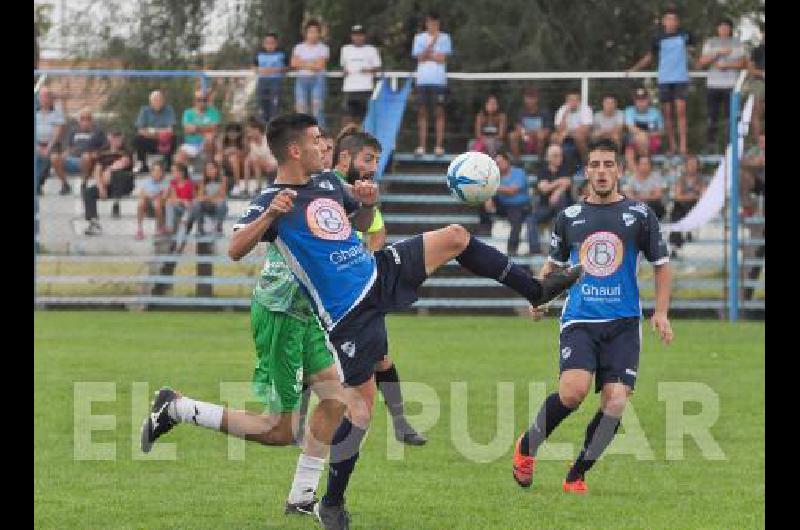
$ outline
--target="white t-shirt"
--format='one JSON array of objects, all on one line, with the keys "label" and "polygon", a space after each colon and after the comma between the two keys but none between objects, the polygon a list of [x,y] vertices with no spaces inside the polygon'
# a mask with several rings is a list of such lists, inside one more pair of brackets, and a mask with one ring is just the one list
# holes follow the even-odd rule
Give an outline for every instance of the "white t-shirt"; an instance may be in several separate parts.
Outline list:
[{"label": "white t-shirt", "polygon": [[738,60],[745,56],[745,51],[743,46],[737,39],[731,38],[724,39],[717,37],[707,39],[702,49],[702,55],[711,55],[723,49],[731,49],[731,54],[720,57],[710,64],[707,79],[707,87],[711,88],[728,89],[734,88],[741,70],[737,69],[720,70],[717,66],[718,63],[726,63]]},{"label": "white t-shirt", "polygon": [[378,50],[373,45],[368,45],[356,46],[352,44],[342,46],[340,53],[340,64],[345,72],[343,87],[343,92],[359,92],[370,91],[373,89],[374,73],[362,72],[358,71],[362,69],[373,68],[378,68],[382,65]]},{"label": "white t-shirt", "polygon": [[[570,112],[567,117],[567,131],[575,131],[579,125],[592,125],[593,121],[593,116],[591,108],[586,105],[580,105],[578,110],[574,112]],[[554,123],[555,127],[558,127],[568,109],[567,105],[563,104],[558,110],[555,116]]]},{"label": "white t-shirt", "polygon": [[594,114],[593,125],[595,130],[604,131],[613,130],[615,127],[624,125],[624,113],[620,110],[615,110],[613,115],[609,117],[603,111],[599,111]]},{"label": "white t-shirt", "polygon": [[[301,42],[294,47],[292,54],[293,56],[297,56],[301,61],[312,61],[322,58],[329,59],[329,49],[327,45],[321,42],[314,45],[311,45],[305,42]],[[296,73],[301,76],[311,76],[324,74],[324,71],[316,72],[311,70],[299,69]]]}]

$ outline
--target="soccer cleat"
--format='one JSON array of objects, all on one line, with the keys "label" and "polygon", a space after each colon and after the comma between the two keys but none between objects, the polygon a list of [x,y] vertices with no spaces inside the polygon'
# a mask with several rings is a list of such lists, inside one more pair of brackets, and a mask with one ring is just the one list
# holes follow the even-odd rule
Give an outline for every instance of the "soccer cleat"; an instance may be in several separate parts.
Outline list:
[{"label": "soccer cleat", "polygon": [[513,457],[513,474],[514,478],[519,485],[526,488],[531,486],[532,482],[532,478],[535,471],[536,461],[535,457],[521,454],[520,445],[522,439],[521,435],[516,442]]},{"label": "soccer cleat", "polygon": [[315,515],[315,507],[318,501],[315,497],[309,501],[303,501],[295,503],[291,503],[287,500],[285,504],[285,515]]},{"label": "soccer cleat", "polygon": [[417,446],[421,446],[426,444],[427,440],[425,436],[418,433],[404,419],[400,420],[397,420],[394,425],[395,437],[397,441],[408,445]]},{"label": "soccer cleat", "polygon": [[548,303],[574,284],[579,278],[583,271],[582,265],[578,264],[564,271],[553,271],[541,280],[541,287],[542,293],[538,299],[530,300],[531,304],[535,307]]},{"label": "soccer cleat", "polygon": [[144,453],[148,453],[157,439],[171,430],[178,423],[168,415],[168,405],[180,397],[178,393],[169,388],[165,387],[158,391],[151,408],[151,412],[143,422],[141,429],[141,448]]},{"label": "soccer cleat", "polygon": [[350,517],[349,513],[344,507],[344,501],[341,505],[327,506],[323,502],[319,502],[314,505],[314,513],[325,530],[349,530]]},{"label": "soccer cleat", "polygon": [[564,480],[562,487],[564,492],[571,493],[584,494],[588,492],[588,486],[582,478],[579,478],[575,480],[570,482]]}]

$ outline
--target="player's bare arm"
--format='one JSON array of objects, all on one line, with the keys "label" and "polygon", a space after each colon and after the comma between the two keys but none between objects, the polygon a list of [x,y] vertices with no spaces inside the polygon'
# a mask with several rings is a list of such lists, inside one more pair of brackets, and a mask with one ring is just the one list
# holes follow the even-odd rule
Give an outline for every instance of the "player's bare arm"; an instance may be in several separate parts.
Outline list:
[{"label": "player's bare arm", "polygon": [[668,263],[654,266],[655,285],[656,297],[655,310],[651,320],[653,330],[657,333],[664,344],[669,345],[673,339],[674,335],[668,317],[671,283],[671,270]]},{"label": "player's bare arm", "polygon": [[269,206],[256,220],[235,231],[232,236],[228,252],[229,256],[235,261],[237,261],[248,254],[258,243],[265,232],[269,229],[272,224],[279,216],[289,212],[293,206],[293,199],[296,195],[296,191],[289,189],[283,189],[274,197]]}]

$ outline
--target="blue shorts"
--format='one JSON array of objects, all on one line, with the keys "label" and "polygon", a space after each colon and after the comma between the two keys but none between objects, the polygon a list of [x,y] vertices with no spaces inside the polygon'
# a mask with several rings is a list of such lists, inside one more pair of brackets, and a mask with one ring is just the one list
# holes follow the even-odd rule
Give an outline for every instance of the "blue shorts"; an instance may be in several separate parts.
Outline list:
[{"label": "blue shorts", "polygon": [[661,103],[671,102],[677,99],[685,101],[688,99],[688,82],[686,83],[666,83],[658,85],[659,95],[659,99]]},{"label": "blue shorts", "polygon": [[415,89],[416,91],[416,103],[418,107],[427,106],[441,106],[446,105],[449,93],[449,88],[445,85],[417,85]]},{"label": "blue shorts", "polygon": [[595,374],[596,393],[600,391],[604,384],[620,382],[634,389],[638,371],[641,335],[640,319],[634,317],[602,322],[582,322],[570,324],[560,332],[559,365],[560,373],[570,369],[582,369]]},{"label": "blue shorts", "polygon": [[71,173],[79,173],[81,169],[80,165],[81,163],[81,157],[65,156],[64,159],[64,165],[66,172]]},{"label": "blue shorts", "polygon": [[385,316],[387,312],[409,308],[418,298],[417,290],[427,277],[425,270],[423,239],[421,234],[390,245],[375,253],[377,272],[375,283],[363,300],[350,311],[329,333],[329,340],[336,351],[344,377],[344,384],[353,387],[368,381],[375,371],[375,366],[388,352],[388,340],[385,323]]}]

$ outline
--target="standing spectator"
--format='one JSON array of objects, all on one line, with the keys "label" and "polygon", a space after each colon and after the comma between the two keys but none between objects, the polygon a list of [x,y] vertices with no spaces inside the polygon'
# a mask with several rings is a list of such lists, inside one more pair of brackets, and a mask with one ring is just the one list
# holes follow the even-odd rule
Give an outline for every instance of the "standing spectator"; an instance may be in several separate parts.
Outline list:
[{"label": "standing spectator", "polygon": [[519,160],[522,150],[527,154],[535,154],[541,158],[552,128],[552,118],[548,112],[539,108],[539,93],[538,88],[529,85],[525,90],[523,97],[523,109],[518,117],[514,130],[509,133],[509,141],[511,153],[515,160]]},{"label": "standing spectator", "polygon": [[118,199],[130,193],[134,187],[134,177],[132,171],[132,157],[130,152],[124,145],[124,139],[122,131],[118,129],[112,129],[107,136],[107,147],[99,152],[93,173],[93,184],[89,185],[89,178],[85,177],[82,183],[81,190],[84,204],[85,218],[90,223],[84,233],[89,236],[99,235],[103,230],[98,220],[97,200],[109,198],[115,199],[112,209],[112,217],[118,218],[120,214],[119,203]]},{"label": "standing spectator", "polygon": [[149,97],[149,105],[141,106],[135,125],[137,133],[134,139],[134,145],[139,165],[138,173],[148,173],[146,154],[160,154],[164,156],[166,168],[170,167],[173,155],[177,146],[174,131],[176,123],[175,113],[171,105],[165,104],[164,96],[160,90],[154,90]]},{"label": "standing spectator", "polygon": [[262,119],[266,122],[279,113],[282,83],[285,74],[289,69],[286,65],[286,55],[284,51],[278,49],[278,36],[274,33],[267,33],[262,42],[262,48],[255,53],[254,60],[254,68],[258,76],[257,87],[257,95],[261,111]]},{"label": "standing spectator", "polygon": [[194,106],[184,110],[182,118],[182,124],[185,136],[180,149],[190,158],[194,158],[203,153],[203,160],[213,160],[216,143],[216,136],[221,120],[221,114],[215,107],[208,102],[208,95],[201,90],[197,90],[194,94]]},{"label": "standing spectator", "polygon": [[223,223],[228,211],[226,200],[226,178],[216,163],[208,160],[204,165],[203,178],[199,185],[193,207],[192,219],[196,219],[198,235],[205,235],[204,224],[204,219],[206,215],[212,216],[216,222],[215,229],[217,236],[222,235]]},{"label": "standing spectator", "polygon": [[440,31],[440,16],[436,13],[432,12],[427,15],[425,21],[426,31],[415,36],[412,48],[412,57],[417,60],[416,85],[418,138],[419,142],[414,154],[421,155],[425,154],[428,125],[428,111],[430,106],[435,106],[435,147],[434,152],[438,157],[444,154],[445,107],[448,93],[446,67],[447,56],[452,55],[452,47],[450,35]]},{"label": "standing spectator", "polygon": [[377,48],[366,43],[366,38],[363,26],[354,24],[351,29],[351,44],[344,45],[340,52],[340,64],[344,72],[343,90],[344,94],[343,100],[344,104],[342,122],[342,130],[350,123],[361,123],[365,117],[373,88],[375,74],[381,69],[381,60]]},{"label": "standing spectator", "polygon": [[741,164],[741,171],[740,188],[742,197],[741,201],[745,216],[751,216],[755,211],[755,205],[751,194],[760,195],[764,195],[765,191],[765,135],[763,132],[758,138],[758,142],[747,150],[744,155]]},{"label": "standing spectator", "polygon": [[659,153],[662,142],[662,136],[664,128],[664,122],[662,114],[657,107],[651,105],[648,91],[642,87],[635,91],[634,98],[634,104],[625,109],[625,124],[628,134],[628,138],[625,153],[627,166],[633,169],[637,156]]},{"label": "standing spectator", "polygon": [[587,152],[589,132],[593,121],[592,109],[587,105],[581,105],[581,94],[579,90],[573,90],[567,93],[565,102],[558,110],[554,118],[555,130],[551,137],[551,142],[562,145],[564,155],[568,162],[569,166],[574,167],[576,161],[572,155],[576,147],[581,161],[585,160]]},{"label": "standing spectator", "polygon": [[740,70],[746,67],[747,60],[744,48],[740,41],[732,36],[733,30],[733,22],[726,18],[719,21],[716,29],[717,36],[709,39],[704,43],[701,56],[698,60],[698,67],[702,68],[709,67],[707,82],[707,112],[708,118],[707,141],[707,152],[712,153],[720,152],[717,140],[720,106],[724,115],[723,127],[725,127],[729,116],[730,96],[736,84]]},{"label": "standing spectator", "polygon": [[511,225],[507,246],[507,255],[516,257],[520,240],[521,228],[531,211],[531,198],[529,194],[527,175],[523,169],[511,166],[511,158],[508,152],[501,149],[494,157],[500,171],[501,180],[495,196],[487,200],[484,207],[487,212],[506,217]]},{"label": "standing spectator", "polygon": [[184,247],[187,235],[191,227],[194,196],[194,185],[189,176],[188,167],[184,164],[177,162],[172,167],[173,178],[170,182],[166,205],[166,218],[167,230],[176,236],[174,244],[180,253]]},{"label": "standing spectator", "polygon": [[625,192],[626,196],[633,200],[643,202],[649,206],[654,212],[659,220],[665,215],[665,207],[663,202],[664,188],[664,184],[659,174],[653,172],[652,167],[651,160],[648,155],[640,155],[636,163],[635,171],[625,187]]},{"label": "standing spectator", "polygon": [[616,143],[618,149],[622,149],[622,135],[625,124],[624,113],[618,109],[617,98],[613,94],[608,94],[603,97],[602,104],[602,110],[595,113],[594,115],[591,136],[591,140],[595,141],[606,138]]},{"label": "standing spectator", "polygon": [[[689,155],[686,159],[684,169],[674,186],[672,197],[673,201],[673,209],[670,217],[671,222],[677,222],[684,218],[689,211],[694,207],[706,188],[702,177],[699,172],[699,161],[697,155]],[[684,234],[680,232],[671,232],[669,238],[670,242],[674,247],[671,254],[673,258],[678,258],[677,249],[681,248],[684,242]],[[691,235],[689,232],[686,237],[691,241]]]},{"label": "standing spectator", "polygon": [[502,146],[506,135],[507,127],[507,117],[505,113],[500,110],[498,100],[495,94],[490,94],[487,98],[483,107],[480,112],[476,115],[475,122],[475,138],[470,143],[468,149],[485,153],[490,156],[494,156]]},{"label": "standing spectator", "polygon": [[527,223],[531,254],[537,255],[542,253],[539,235],[539,225],[553,219],[560,211],[571,203],[572,170],[565,163],[562,147],[557,144],[551,144],[546,150],[546,160],[541,164],[536,185],[538,200],[534,200],[534,209]]},{"label": "standing spectator", "polygon": [[51,159],[53,168],[61,181],[66,181],[66,173],[79,173],[84,179],[91,174],[97,154],[104,146],[106,142],[106,135],[94,124],[91,109],[84,108],[79,111],[77,127],[71,127],[66,135],[65,148],[62,153],[54,153]]},{"label": "standing spectator", "polygon": [[[36,162],[37,184],[37,191],[41,194],[41,187],[49,172],[51,163],[55,164],[60,157],[61,146],[66,122],[63,113],[55,107],[49,88],[43,86],[39,92],[39,107],[36,113],[35,121],[37,150]],[[58,175],[62,183],[60,193],[65,196],[72,191],[63,172]]]},{"label": "standing spectator", "polygon": [[[242,175],[244,171],[245,157],[245,136],[242,124],[238,122],[231,122],[226,124],[223,133],[218,141],[217,153],[213,161],[226,170],[226,173],[232,177],[234,183],[232,193],[234,195],[240,194],[244,197],[248,197],[248,184],[247,180],[243,180]],[[207,168],[206,164],[203,168]]]},{"label": "standing spectator", "polygon": [[320,41],[321,35],[321,24],[316,20],[312,19],[307,22],[304,28],[305,40],[294,47],[291,59],[291,67],[297,71],[297,76],[295,80],[295,106],[296,112],[313,114],[320,126],[324,127],[325,120],[324,111],[324,103],[326,92],[326,67],[329,56],[329,47]]},{"label": "standing spectator", "polygon": [[763,128],[762,121],[764,119],[765,103],[765,32],[762,32],[762,36],[760,45],[753,49],[749,58],[747,65],[749,76],[747,87],[747,91],[754,96],[753,118],[751,119],[753,136],[757,138],[762,135]]},{"label": "standing spectator", "polygon": [[673,101],[678,123],[680,154],[687,155],[687,128],[686,105],[689,81],[688,67],[690,48],[695,42],[691,34],[679,27],[679,18],[676,7],[669,7],[664,12],[662,18],[662,31],[652,40],[651,49],[628,72],[635,72],[650,64],[654,57],[658,57],[658,77],[659,97],[665,119],[666,131],[669,147],[669,154],[674,154],[676,150],[673,122]]},{"label": "standing spectator", "polygon": [[[245,160],[244,175],[244,180],[246,184],[253,176],[258,190],[264,187],[262,176],[277,170],[277,162],[270,149],[265,134],[265,124],[253,116],[248,121],[246,126],[247,146],[247,156]],[[236,190],[231,193],[234,195]]]},{"label": "standing spectator", "polygon": [[157,161],[153,163],[150,176],[143,181],[140,189],[137,207],[137,231],[135,235],[135,239],[140,240],[144,238],[143,221],[145,215],[156,218],[156,234],[161,235],[165,234],[164,217],[164,211],[166,196],[169,189],[169,183],[164,177],[164,168],[162,162]]}]

